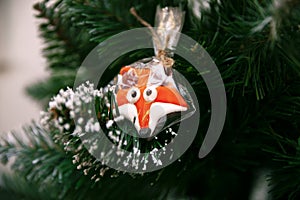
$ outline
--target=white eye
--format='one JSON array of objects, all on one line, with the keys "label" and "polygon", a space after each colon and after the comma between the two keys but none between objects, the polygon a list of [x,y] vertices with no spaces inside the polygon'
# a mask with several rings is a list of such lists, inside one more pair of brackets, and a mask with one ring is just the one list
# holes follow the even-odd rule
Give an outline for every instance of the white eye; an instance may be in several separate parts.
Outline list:
[{"label": "white eye", "polygon": [[157,96],[157,91],[155,87],[148,87],[144,90],[143,94],[143,98],[144,96],[145,101],[150,102],[155,100]]},{"label": "white eye", "polygon": [[126,96],[127,100],[131,103],[133,103],[137,102],[140,97],[140,90],[138,88],[134,87],[133,87],[130,89],[129,90]]}]

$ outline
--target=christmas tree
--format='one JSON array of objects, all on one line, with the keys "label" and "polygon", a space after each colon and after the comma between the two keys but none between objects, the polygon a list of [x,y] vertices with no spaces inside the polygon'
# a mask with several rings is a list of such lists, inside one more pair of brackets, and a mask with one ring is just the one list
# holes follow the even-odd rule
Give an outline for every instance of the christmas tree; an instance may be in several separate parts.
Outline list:
[{"label": "christmas tree", "polygon": [[[300,195],[300,136],[300,78],[300,2],[296,0],[230,0],[150,1],[146,0],[142,1],[57,0],[44,0],[35,4],[34,8],[40,21],[40,32],[46,46],[43,50],[51,75],[48,79],[40,82],[28,88],[28,94],[46,106],[40,121],[24,127],[25,141],[15,133],[9,133],[11,137],[2,138],[0,142],[0,156],[2,164],[10,164],[14,173],[3,176],[5,185],[2,189],[21,199],[209,199],[249,199],[259,172],[266,171],[264,178],[268,183],[270,199],[298,199]],[[142,173],[123,172],[112,168],[95,158],[84,145],[74,123],[76,112],[75,105],[85,111],[87,121],[81,120],[82,126],[97,132],[100,127],[106,127],[111,138],[118,140],[118,129],[112,120],[112,108],[110,84],[122,67],[141,59],[153,56],[153,49],[140,49],[119,56],[104,73],[103,79],[93,87],[92,83],[85,83],[73,89],[78,70],[89,53],[100,43],[121,32],[143,27],[139,19],[130,12],[134,8],[144,22],[154,25],[156,6],[178,7],[185,11],[184,24],[181,32],[199,43],[209,54],[218,68],[225,86],[227,111],[225,123],[219,140],[212,151],[205,158],[199,158],[198,153],[206,134],[211,116],[211,104],[210,95],[202,78],[191,64],[179,56],[174,55],[175,69],[188,80],[196,94],[201,112],[197,135],[192,144],[182,156],[170,165],[154,171]],[[161,142],[169,143],[176,133],[170,131],[169,135],[160,137]],[[129,136],[127,141],[133,143],[125,144],[128,148],[135,151],[134,136]],[[91,120],[89,109],[97,114],[99,123]],[[139,151],[147,152],[147,141],[142,140],[140,144],[146,147]],[[91,98],[95,101],[96,107],[90,107]],[[158,139],[150,145],[161,144]],[[170,128],[176,130],[176,124]]]}]

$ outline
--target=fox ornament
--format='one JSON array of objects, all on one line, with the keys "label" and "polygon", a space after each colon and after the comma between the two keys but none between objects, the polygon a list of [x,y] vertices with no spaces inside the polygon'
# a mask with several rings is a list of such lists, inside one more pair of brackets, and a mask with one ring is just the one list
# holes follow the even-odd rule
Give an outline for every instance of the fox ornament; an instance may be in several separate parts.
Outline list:
[{"label": "fox ornament", "polygon": [[151,136],[155,129],[159,120],[163,117],[171,113],[186,111],[188,108],[188,104],[181,95],[176,87],[172,74],[168,75],[165,73],[165,69],[161,61],[154,59],[147,63],[139,62],[132,66],[126,66],[122,68],[118,76],[118,88],[116,94],[116,100],[120,114],[133,123],[137,131],[140,136]]},{"label": "fox ornament", "polygon": [[[173,76],[173,71],[172,67],[175,61],[171,58],[175,46],[176,46],[179,39],[179,32],[182,28],[184,13],[178,8],[167,7],[162,9],[158,7],[156,14],[156,21],[157,29],[155,30],[150,27],[153,39],[155,53],[154,57],[144,59],[124,67],[120,71],[115,81],[116,87],[115,96],[118,112],[121,115],[132,123],[140,137],[151,137],[158,132],[159,132],[158,127],[162,127],[161,123],[164,123],[167,115],[173,113],[186,112],[189,108],[188,102],[192,100],[185,98],[189,95],[182,95],[178,88]],[[137,15],[134,11],[133,15]],[[136,17],[141,20],[139,16]]]}]

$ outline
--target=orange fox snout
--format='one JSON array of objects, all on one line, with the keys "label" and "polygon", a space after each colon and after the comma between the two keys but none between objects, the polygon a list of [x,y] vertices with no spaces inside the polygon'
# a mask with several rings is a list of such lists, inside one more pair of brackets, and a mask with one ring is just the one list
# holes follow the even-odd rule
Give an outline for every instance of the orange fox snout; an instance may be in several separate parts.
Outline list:
[{"label": "orange fox snout", "polygon": [[173,112],[177,112],[186,111],[188,107],[187,103],[185,101],[176,89],[166,86],[153,86],[145,87],[147,86],[137,87],[133,86],[133,87],[126,89],[120,89],[117,93],[117,101],[118,107],[120,114],[129,120],[133,122],[140,136],[148,136],[152,134],[156,127],[158,120],[162,117],[168,114]]}]

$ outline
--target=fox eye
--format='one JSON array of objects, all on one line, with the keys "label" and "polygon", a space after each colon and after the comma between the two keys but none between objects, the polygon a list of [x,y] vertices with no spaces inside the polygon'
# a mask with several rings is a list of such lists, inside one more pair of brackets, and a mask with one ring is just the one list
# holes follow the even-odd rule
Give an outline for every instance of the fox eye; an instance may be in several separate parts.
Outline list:
[{"label": "fox eye", "polygon": [[126,96],[127,100],[131,103],[133,103],[137,102],[140,97],[140,90],[138,88],[134,87],[133,87],[130,89],[129,90]]},{"label": "fox eye", "polygon": [[148,87],[144,90],[143,95],[143,96],[145,100],[146,101],[150,102],[155,100],[157,96],[157,91],[155,87]]}]

